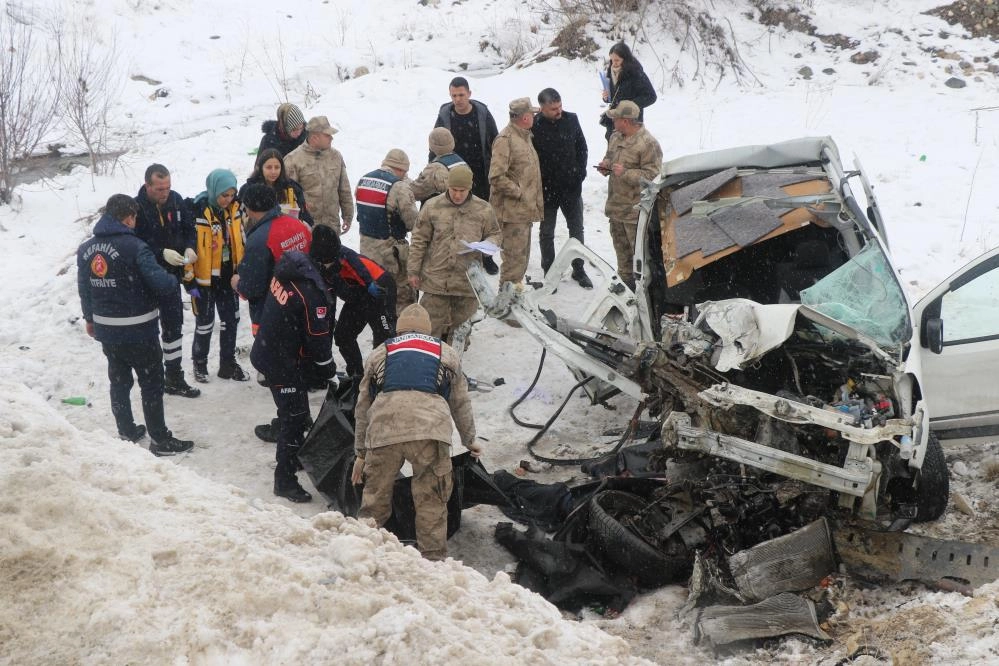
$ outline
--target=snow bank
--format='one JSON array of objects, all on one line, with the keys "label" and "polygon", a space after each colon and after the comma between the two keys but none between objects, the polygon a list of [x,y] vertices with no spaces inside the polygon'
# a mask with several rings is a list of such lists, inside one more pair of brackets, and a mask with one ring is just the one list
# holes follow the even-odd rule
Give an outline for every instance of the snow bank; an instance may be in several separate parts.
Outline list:
[{"label": "snow bank", "polygon": [[134,445],[104,436],[85,437],[23,385],[0,382],[4,397],[0,420],[0,596],[0,661],[8,663],[238,663],[242,664],[315,663],[635,663],[624,640],[608,636],[594,626],[566,621],[553,606],[498,574],[492,581],[454,561],[430,563],[389,534],[332,511],[305,520],[276,505],[248,500],[239,489],[214,483]]}]

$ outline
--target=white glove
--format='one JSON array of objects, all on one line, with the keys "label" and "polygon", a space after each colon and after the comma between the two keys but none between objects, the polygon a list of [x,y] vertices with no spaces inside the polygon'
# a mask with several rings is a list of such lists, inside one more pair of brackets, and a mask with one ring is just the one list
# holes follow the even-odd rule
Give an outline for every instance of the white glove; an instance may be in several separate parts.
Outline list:
[{"label": "white glove", "polygon": [[162,254],[165,261],[172,266],[183,266],[185,262],[184,257],[179,253],[171,249],[167,248],[164,249]]},{"label": "white glove", "polygon": [[465,445],[467,450],[468,450],[473,458],[479,458],[483,452],[482,446],[478,441],[474,441]]},{"label": "white glove", "polygon": [[184,253],[185,263],[193,265],[197,260],[197,255],[193,249],[187,248]]}]

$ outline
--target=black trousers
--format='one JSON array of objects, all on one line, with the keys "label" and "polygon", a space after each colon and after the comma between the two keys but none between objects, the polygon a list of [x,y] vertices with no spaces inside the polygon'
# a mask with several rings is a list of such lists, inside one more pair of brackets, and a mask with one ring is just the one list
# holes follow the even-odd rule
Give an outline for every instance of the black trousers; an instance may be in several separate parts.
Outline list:
[{"label": "black trousers", "polygon": [[295,479],[297,467],[295,458],[304,440],[304,433],[308,426],[310,415],[308,392],[304,382],[299,379],[293,382],[287,382],[281,385],[273,384],[269,387],[277,410],[278,424],[275,474],[274,478],[277,485],[284,485]]},{"label": "black trousers", "polygon": [[192,304],[196,317],[196,330],[192,347],[192,359],[197,362],[207,361],[214,326],[216,309],[220,323],[220,358],[223,363],[235,361],[235,349],[239,319],[238,298],[233,288],[219,284],[219,286],[199,287],[200,298],[192,297]]},{"label": "black trousers", "polygon": [[108,375],[110,382],[110,393],[111,407],[119,433],[124,435],[133,431],[135,426],[129,394],[134,384],[133,371],[138,380],[141,394],[143,414],[148,432],[153,439],[162,438],[169,432],[165,424],[163,399],[164,371],[160,346],[153,339],[146,343],[102,343],[103,351],[108,361]]},{"label": "black trousers", "polygon": [[168,372],[181,372],[182,347],[183,309],[180,285],[176,289],[160,301],[160,320],[163,362]]},{"label": "black trousers", "polygon": [[539,242],[541,254],[541,266],[546,273],[555,257],[554,237],[558,211],[561,210],[565,217],[570,237],[584,243],[583,218],[583,204],[581,194],[563,194],[545,200],[542,219],[539,230]]},{"label": "black trousers", "polygon": [[372,347],[377,347],[395,335],[396,323],[396,284],[394,278],[386,271],[376,282],[384,292],[380,297],[376,298],[367,294],[351,302],[346,302],[340,312],[334,330],[333,339],[345,362],[346,373],[350,376],[363,375],[363,360],[356,338],[367,324],[372,331]]}]

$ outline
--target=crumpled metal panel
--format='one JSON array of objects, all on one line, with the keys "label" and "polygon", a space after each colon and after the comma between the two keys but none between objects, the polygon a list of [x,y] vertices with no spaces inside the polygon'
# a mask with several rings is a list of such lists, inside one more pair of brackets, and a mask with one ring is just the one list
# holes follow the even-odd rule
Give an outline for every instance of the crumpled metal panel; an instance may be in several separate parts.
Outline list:
[{"label": "crumpled metal panel", "polygon": [[779,636],[789,634],[801,634],[828,641],[832,638],[819,627],[814,605],[811,601],[790,593],[784,593],[749,606],[718,606],[708,607],[700,611],[694,626],[695,642],[706,641],[713,646],[728,644],[736,641]]},{"label": "crumpled metal panel", "polygon": [[740,591],[747,600],[754,601],[765,599],[783,592],[806,590],[818,585],[824,577],[837,571],[829,525],[824,517],[789,534],[762,543],[734,554],[728,560],[730,570]]}]

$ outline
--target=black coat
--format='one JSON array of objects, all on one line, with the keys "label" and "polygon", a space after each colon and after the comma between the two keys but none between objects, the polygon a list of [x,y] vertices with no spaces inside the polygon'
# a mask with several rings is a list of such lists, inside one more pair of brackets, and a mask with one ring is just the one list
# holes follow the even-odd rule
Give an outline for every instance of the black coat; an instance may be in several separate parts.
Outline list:
[{"label": "black coat", "polygon": [[[644,109],[657,101],[657,95],[650,80],[639,63],[637,61],[623,65],[616,86],[613,81],[609,65],[606,74],[607,78],[610,83],[610,95],[609,108],[616,108],[622,101],[629,100],[635,103],[640,109],[639,121],[644,121]],[[605,115],[601,115],[601,124],[607,128],[607,137],[613,130],[613,121]]]},{"label": "black coat", "polygon": [[279,151],[283,157],[285,156],[304,142],[306,137],[306,133],[304,129],[297,139],[289,136],[280,130],[277,120],[268,120],[263,123],[260,130],[264,133],[260,141],[257,153],[259,155],[264,149],[273,148]]},{"label": "black coat", "polygon": [[194,214],[188,201],[172,189],[164,206],[158,206],[146,195],[146,186],[142,185],[135,199],[139,207],[134,234],[148,245],[160,266],[177,277],[182,277],[185,269],[168,264],[163,257],[163,250],[169,248],[182,254],[189,248],[193,250],[196,246],[196,230]]},{"label": "black coat", "polygon": [[539,158],[544,199],[546,203],[557,203],[566,199],[580,196],[582,183],[587,174],[588,150],[585,138],[576,114],[563,111],[561,119],[549,120],[540,113],[535,115],[533,129],[533,143]]},{"label": "black coat", "polygon": [[[298,217],[311,227],[314,226],[314,221],[308,209],[304,191],[300,184],[295,180],[287,178],[276,180],[274,188],[278,203],[281,204],[291,204],[292,202],[288,200],[287,189],[290,188],[295,198],[295,202],[299,211]],[[262,175],[250,176],[244,184],[239,190],[237,196],[237,200],[242,201],[247,187],[252,184],[259,183],[266,183]]]}]

